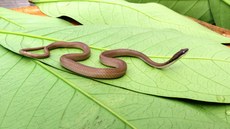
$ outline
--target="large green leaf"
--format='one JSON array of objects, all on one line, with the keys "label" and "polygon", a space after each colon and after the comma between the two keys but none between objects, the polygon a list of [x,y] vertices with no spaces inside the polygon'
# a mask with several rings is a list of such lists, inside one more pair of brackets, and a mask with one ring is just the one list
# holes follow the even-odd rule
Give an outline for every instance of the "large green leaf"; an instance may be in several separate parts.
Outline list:
[{"label": "large green leaf", "polygon": [[5,63],[1,63],[0,85],[1,90],[0,91],[0,128],[6,128],[10,129],[21,128],[29,128],[33,129],[38,128],[46,129],[67,128],[99,128],[97,129],[106,128],[133,128],[133,126],[110,109],[80,89],[76,87],[80,82],[74,84],[62,77],[69,75],[65,73],[59,74],[54,72],[45,65],[33,60],[23,58],[14,54],[8,50],[6,50],[1,47],[0,60],[2,62],[8,61]]},{"label": "large green leaf", "polygon": [[[138,92],[163,96],[174,97],[179,97],[199,100],[217,102],[229,103],[228,95],[229,95],[228,85],[229,81],[228,70],[226,73],[225,69],[229,70],[229,62],[226,60],[229,50],[224,46],[219,43],[229,41],[222,37],[214,40],[203,38],[198,38],[193,36],[189,36],[174,30],[168,29],[161,30],[155,29],[128,27],[111,27],[101,26],[97,27],[93,26],[88,27],[74,27],[33,29],[27,30],[23,32],[17,32],[9,30],[1,30],[1,44],[12,51],[17,52],[22,48],[27,47],[39,46],[59,40],[72,41],[82,41],[88,43],[93,49],[93,53],[95,53],[91,59],[85,62],[88,65],[92,65],[96,67],[102,67],[98,62],[98,56],[100,52],[106,49],[123,48],[129,48],[141,51],[147,54],[153,59],[161,61],[168,58],[180,48],[189,47],[190,51],[186,58],[184,58],[182,62],[177,62],[178,66],[175,68],[163,70],[154,69],[146,65],[142,62],[136,59],[125,58],[129,64],[129,70],[126,76],[116,80],[102,80],[102,82],[119,87],[126,88]],[[59,64],[59,57],[64,51],[60,50],[55,52],[52,57],[42,61],[57,68],[62,69]],[[225,79],[221,77],[225,75]]]},{"label": "large green leaf", "polygon": [[190,19],[179,14],[169,9],[162,5],[156,3],[140,4],[130,3],[125,1],[115,0],[116,1],[110,0],[99,0],[101,1],[93,0],[57,0],[53,3],[52,0],[37,0],[37,4],[43,12],[48,15],[57,17],[62,16],[68,16],[78,21],[84,25],[98,24],[115,25],[124,25],[145,27],[158,28],[166,28],[175,29],[181,32],[191,35],[202,37],[207,37],[215,39],[220,38],[220,36],[195,22]]},{"label": "large green leaf", "polygon": [[[201,105],[197,105],[196,102],[185,102],[177,100],[171,100],[148,95],[145,95],[114,87],[98,82],[52,68],[37,61],[22,57],[13,53],[6,49],[0,47],[0,90],[0,128],[5,128],[9,129],[22,128],[35,129],[39,128],[46,129],[53,129],[64,128],[79,129],[86,128],[105,129],[109,128],[113,129],[134,128],[148,129],[159,128],[177,128],[186,129],[190,128],[215,129],[228,129],[230,125],[226,120],[228,116],[223,115],[219,116],[211,113],[209,108],[213,106],[207,106],[205,110]],[[221,117],[225,118],[223,121]]]},{"label": "large green leaf", "polygon": [[[37,30],[30,30],[22,32],[13,32],[4,30],[0,31],[0,44],[12,51],[17,52],[22,48],[46,45],[55,41],[61,40],[64,41],[81,41],[86,43],[91,46],[93,55],[89,60],[85,61],[85,65],[90,65],[96,67],[102,67],[98,60],[99,55],[104,49],[127,48],[134,49],[143,52],[156,61],[162,61],[169,58],[174,53],[180,49],[188,47],[190,49],[189,53],[185,57],[168,69],[161,70],[150,67],[138,59],[128,58],[123,58],[128,64],[128,73],[123,77],[118,79],[106,80],[99,80],[102,82],[107,84],[132,90],[137,92],[162,96],[186,98],[214,102],[229,103],[230,99],[229,95],[230,91],[229,86],[230,77],[229,75],[230,71],[229,58],[230,52],[228,48],[213,40],[185,35],[174,30],[160,30],[143,28],[99,26],[85,26],[82,27],[45,28]],[[57,68],[62,69],[59,64],[59,58],[62,53],[77,52],[80,50],[65,50],[60,49],[54,51],[51,57],[42,61]]]},{"label": "large green leaf", "polygon": [[[178,35],[185,36],[177,31],[169,30],[157,30],[127,27],[128,34],[124,34],[125,27],[84,27],[74,28],[70,27],[64,28],[37,28],[38,27],[47,26],[43,23],[37,24],[41,17],[34,17],[30,21],[36,28],[27,30],[26,22],[16,16],[8,18],[9,26],[1,26],[1,45],[4,45],[6,49],[0,46],[0,129],[5,128],[9,129],[22,128],[34,129],[38,128],[47,129],[70,128],[72,129],[93,128],[137,128],[144,129],[163,128],[167,129],[171,128],[184,129],[192,128],[197,129],[227,129],[230,127],[229,120],[229,105],[210,104],[184,100],[168,99],[134,92],[127,89],[122,89],[114,85],[109,85],[96,80],[93,80],[62,71],[58,62],[54,61],[53,68],[36,60],[27,58],[14,54],[11,50],[16,52],[20,49],[19,44],[22,43],[22,47],[35,46],[39,46],[42,41],[46,44],[58,39],[90,41],[91,47],[96,46],[105,41],[107,45],[110,38],[103,33],[111,33],[118,29],[121,29],[122,34],[115,33],[124,38],[128,35],[130,35],[129,39],[125,39],[121,42],[124,46],[131,39],[137,42],[138,37],[132,38],[141,33],[145,38],[152,35],[153,32],[160,42],[164,43],[164,37],[174,44],[175,40],[179,40]],[[209,39],[202,39],[190,36],[198,40],[202,40],[199,45],[195,44],[198,50],[202,43],[208,44],[207,49],[212,47],[225,48],[218,43],[222,41],[217,42]],[[65,48],[63,51],[56,50],[52,52],[52,58],[64,52]],[[184,67],[182,64],[183,60],[170,70],[180,69]],[[13,22],[23,27],[17,31],[12,27]],[[154,49],[158,53],[170,55],[171,52]],[[138,62],[143,66],[147,66],[140,61],[132,59],[129,66],[134,62]],[[103,47],[93,48],[93,53],[97,53]],[[160,31],[167,31],[161,35],[156,33]],[[45,62],[52,64],[51,60],[42,60]],[[160,49],[170,49],[170,45]],[[175,50],[183,46],[174,46]],[[92,59],[98,60],[96,54]],[[148,39],[142,42],[151,43]],[[145,36],[144,32],[151,34]],[[184,60],[190,59],[188,55]],[[175,36],[167,36],[175,33]],[[94,66],[98,66],[91,63],[87,63]],[[61,24],[58,26],[65,26],[65,24]],[[80,39],[70,39],[76,37]],[[192,39],[185,35],[189,40]],[[0,17],[6,17],[4,14]],[[53,24],[57,23],[51,20]],[[186,42],[182,42],[186,46]],[[219,99],[223,98],[219,95]]]}]

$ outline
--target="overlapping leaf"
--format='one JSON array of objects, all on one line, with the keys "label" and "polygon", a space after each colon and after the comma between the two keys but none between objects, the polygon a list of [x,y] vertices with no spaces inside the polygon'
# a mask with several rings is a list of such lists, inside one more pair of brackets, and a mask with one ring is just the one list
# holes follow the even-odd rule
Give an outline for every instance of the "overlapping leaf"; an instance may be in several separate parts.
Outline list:
[{"label": "overlapping leaf", "polygon": [[222,1],[224,0],[209,0],[210,2],[211,11],[212,11],[215,22],[217,25],[222,27],[230,29],[230,5],[225,2]]},{"label": "overlapping leaf", "polygon": [[[179,49],[188,47],[190,50],[187,56],[169,68],[164,70],[153,69],[137,59],[129,58],[124,58],[129,65],[129,69],[126,75],[120,79],[112,80],[100,80],[103,82],[108,84],[142,93],[164,96],[186,98],[207,101],[228,103],[230,102],[229,91],[230,76],[229,75],[229,49],[213,40],[185,35],[174,30],[158,30],[154,29],[130,27],[89,26],[87,27],[81,27],[47,28],[36,30],[38,29],[27,30],[19,32],[4,30],[1,31],[0,44],[12,51],[17,52],[22,48],[46,45],[54,41],[62,40],[63,41],[79,41],[84,42],[91,46],[92,50],[92,57],[86,61],[86,65],[89,65],[97,67],[102,67],[98,60],[99,55],[104,49],[127,48],[134,49],[143,52],[153,59],[159,61],[163,61],[168,58]],[[70,52],[67,50],[58,50],[54,52],[53,56],[45,60],[46,63],[61,69],[59,62],[59,56],[65,52]]]},{"label": "overlapping leaf", "polygon": [[230,5],[230,0],[222,0],[229,5]]},{"label": "overlapping leaf", "polygon": [[156,2],[164,5],[175,11],[179,12],[178,13],[193,17],[210,23],[214,23],[218,26],[230,29],[230,23],[228,22],[230,19],[230,1],[228,0],[127,0],[125,1],[141,3],[152,2]]},{"label": "overlapping leaf", "polygon": [[62,16],[68,16],[78,21],[84,25],[94,24],[117,25],[123,25],[145,27],[158,28],[166,28],[175,29],[181,32],[191,35],[202,37],[207,37],[211,38],[216,39],[220,38],[220,36],[209,30],[203,27],[197,23],[186,17],[182,16],[171,10],[161,5],[156,3],[140,4],[131,3],[124,1],[103,0],[99,1],[95,0],[81,1],[83,0],[71,1],[73,0],[68,1],[58,0],[61,2],[52,2],[48,0],[39,0],[37,5],[39,6],[42,11],[48,15],[57,17]]},{"label": "overlapping leaf", "polygon": [[166,6],[171,9],[181,14],[182,14],[196,18],[201,20],[204,21],[208,22],[213,23],[213,19],[209,3],[209,0],[127,0],[125,1],[140,3],[156,2]]},{"label": "overlapping leaf", "polygon": [[[162,71],[151,68],[137,59],[122,58],[128,62],[129,68],[128,74],[131,75],[130,70],[135,70],[134,73],[139,72],[133,65],[137,65],[148,74],[151,70],[155,76],[151,76],[153,83],[158,75],[162,80],[161,82],[164,87],[163,77],[175,79],[182,77],[181,82],[185,84],[187,80],[183,81],[185,75],[187,66],[196,65],[206,67],[198,68],[202,74],[206,69],[200,69],[212,66],[204,61],[210,62],[218,68],[229,69],[228,59],[223,61],[223,58],[228,58],[229,50],[219,43],[226,40],[225,38],[216,40],[195,37],[186,35],[174,30],[154,30],[145,28],[93,26],[85,27],[70,27],[30,29],[25,29],[14,31],[10,25],[0,29],[1,45],[8,49],[0,48],[0,122],[1,128],[43,128],[45,129],[66,128],[141,128],[145,129],[158,128],[208,128],[214,129],[221,128],[229,128],[228,117],[229,119],[229,106],[193,102],[189,101],[173,100],[132,92],[132,87],[124,89],[118,87],[122,85],[110,85],[116,80],[100,80],[96,81],[62,71],[58,62],[60,54],[68,52],[77,52],[77,50],[68,50],[64,49],[52,51],[52,58],[42,61],[56,67],[52,68],[37,61],[19,56],[12,53],[11,51],[18,52],[20,48],[38,46],[58,40],[74,41],[79,40],[86,42],[90,45],[94,54],[89,60],[83,63],[89,65],[101,67],[98,61],[98,54],[104,49],[110,49],[118,47],[128,47],[145,52],[155,60],[162,61],[169,57],[173,53],[182,47],[188,47],[191,49],[189,54],[170,68]],[[224,96],[220,93],[218,96],[204,99],[200,94],[202,101],[228,102],[228,96]],[[227,77],[223,79],[223,76],[227,76],[228,71],[220,76],[217,72],[213,71],[209,73],[213,80],[221,78],[226,82],[230,81]],[[216,88],[211,85],[211,88],[207,87],[208,92],[220,88],[217,92],[221,90],[229,90],[221,86]],[[156,45],[143,51],[145,41],[147,45]],[[192,74],[196,84],[201,81],[199,77],[195,78],[196,74]],[[13,21],[21,26],[24,26],[23,22],[19,23],[15,16]],[[210,55],[216,55],[209,59],[206,57],[210,54]],[[40,18],[34,18],[31,22],[39,20]],[[137,46],[133,45],[137,42],[141,42],[141,46],[137,43]],[[225,70],[218,69],[221,74]],[[117,36],[122,38],[120,39],[114,38]],[[205,88],[202,84],[199,88]],[[190,96],[189,99],[197,99]],[[119,81],[124,81],[121,77]],[[189,95],[194,94],[187,92]],[[8,20],[11,23],[10,17]]]},{"label": "overlapping leaf", "polygon": [[[65,21],[56,19],[57,18],[51,18],[39,16],[34,16],[32,15],[19,13],[14,11],[8,10],[4,8],[0,8],[0,27],[1,29],[14,30],[29,28],[37,28],[41,26],[44,27],[51,27],[66,26],[70,26],[71,24]],[[39,24],[43,23],[42,24],[42,25]],[[23,25],[23,26],[21,25],[22,23]],[[33,20],[36,19],[38,20]]]},{"label": "overlapping leaf", "polygon": [[1,47],[0,50],[0,61],[5,62],[7,58],[7,64],[1,63],[0,85],[1,90],[0,91],[0,128],[32,128],[30,129],[39,128],[47,129],[66,128],[99,128],[133,128],[131,125],[112,112],[104,105],[96,101],[86,93],[78,88],[70,86],[76,86],[77,84],[71,84],[70,81],[66,81],[63,77],[69,75],[65,73],[59,74],[51,71],[51,69],[37,61],[33,61],[27,58],[23,58]]},{"label": "overlapping leaf", "polygon": [[[168,0],[112,0],[99,0],[101,1],[95,0],[31,0],[34,2],[39,6],[40,6],[42,11],[47,14],[53,16],[66,15],[72,17],[77,19],[75,20],[85,21],[82,23],[88,23],[97,22],[105,19],[105,24],[111,24],[107,21],[111,20],[111,16],[107,19],[108,14],[115,13],[113,14],[119,13],[124,15],[124,17],[128,16],[135,24],[136,20],[132,18],[132,17],[146,21],[147,20],[139,16],[139,11],[145,15],[146,12],[141,12],[141,11],[146,10],[154,14],[155,13],[154,17],[162,18],[164,16],[168,16],[167,22],[173,23],[172,21],[175,19],[179,20],[177,22],[183,23],[185,19],[176,18],[174,13],[173,15],[166,10],[162,7],[159,9],[153,2],[162,4],[173,10],[185,15],[200,19],[207,22],[214,23],[219,26],[224,27],[229,29],[230,27],[229,21],[230,7],[227,0],[223,1],[223,0]],[[113,20],[114,22],[119,24],[123,22],[128,23],[121,17],[117,17],[114,14],[115,18]],[[114,5],[105,9],[103,3],[109,3]],[[127,2],[144,3],[148,3],[153,6],[146,6],[146,4],[132,4]],[[91,20],[90,16],[94,16],[95,13],[99,13],[96,15],[98,19]],[[138,12],[134,15],[130,13],[133,8],[134,13],[136,11]],[[114,12],[114,8],[119,8],[119,12]],[[185,24],[190,25],[193,27],[192,23],[187,23]],[[142,24],[146,24],[146,22],[139,22]],[[87,5],[85,8],[85,3],[89,2]],[[170,19],[171,15],[174,19]],[[73,3],[78,2],[78,5]],[[148,17],[152,15],[147,14]],[[165,22],[164,20],[160,22]],[[98,3],[96,4],[92,2]],[[71,13],[67,12],[70,11]],[[108,7],[108,5],[105,6]],[[81,9],[76,9],[79,8]],[[100,14],[102,15],[97,15]],[[148,19],[147,22],[148,24]]]},{"label": "overlapping leaf", "polygon": [[32,129],[39,128],[47,129],[68,128],[78,129],[83,128],[96,128],[100,129],[115,128],[123,129],[121,128],[135,128],[150,129],[157,127],[168,128],[172,127],[185,129],[189,127],[195,128],[214,129],[220,128],[225,129],[229,128],[229,123],[218,116],[202,109],[203,108],[189,103],[176,100],[170,100],[147,95],[144,95],[106,85],[95,81],[54,69],[38,62],[27,58],[23,58],[1,47],[0,48],[0,71],[1,69],[0,78],[0,128],[9,128],[7,129],[24,128]]}]

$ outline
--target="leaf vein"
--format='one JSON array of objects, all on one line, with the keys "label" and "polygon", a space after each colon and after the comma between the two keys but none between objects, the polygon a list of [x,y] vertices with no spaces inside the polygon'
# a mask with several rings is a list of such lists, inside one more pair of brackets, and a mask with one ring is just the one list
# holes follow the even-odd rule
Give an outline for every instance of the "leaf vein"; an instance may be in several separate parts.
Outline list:
[{"label": "leaf vein", "polygon": [[[38,65],[34,65],[34,66],[31,70],[31,71],[22,82],[16,90],[16,91],[12,97],[9,104],[8,105],[3,117],[2,121],[0,123],[0,127],[2,127],[2,125],[10,108],[12,104],[14,99],[18,93],[21,87],[22,89],[23,85],[30,76],[36,67]],[[15,63],[17,64],[21,61],[22,61],[22,57],[19,61],[19,62]]]}]

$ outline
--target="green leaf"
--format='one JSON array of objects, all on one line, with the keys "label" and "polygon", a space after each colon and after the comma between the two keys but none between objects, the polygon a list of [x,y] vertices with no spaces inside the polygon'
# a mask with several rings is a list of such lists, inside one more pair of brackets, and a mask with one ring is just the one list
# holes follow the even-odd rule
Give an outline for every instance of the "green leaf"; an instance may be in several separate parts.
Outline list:
[{"label": "green leaf", "polygon": [[126,0],[126,1],[139,3],[156,2],[166,6],[175,11],[181,14],[182,14],[196,18],[210,23],[214,23],[219,26],[222,27],[226,27],[224,28],[230,29],[229,21],[230,13],[230,0]]},{"label": "green leaf", "polygon": [[0,90],[0,128],[9,128],[7,129],[23,128],[34,129],[39,128],[46,129],[69,128],[77,129],[88,128],[94,128],[103,129],[112,128],[116,129],[129,128],[140,128],[145,129],[160,128],[181,128],[186,129],[190,128],[219,129],[217,128],[228,129],[230,124],[220,118],[216,115],[211,113],[208,109],[213,107],[208,105],[205,110],[194,102],[185,102],[177,100],[171,100],[148,95],[141,94],[118,88],[111,86],[92,80],[64,72],[53,68],[43,64],[38,61],[32,60],[28,58],[24,58],[0,47]]},{"label": "green leaf", "polygon": [[211,11],[212,11],[215,22],[217,25],[225,28],[230,29],[230,5],[225,2],[227,1],[223,2],[222,0],[210,0]]},{"label": "green leaf", "polygon": [[[95,67],[102,67],[98,60],[99,54],[104,50],[108,49],[125,48],[134,49],[144,53],[154,60],[161,62],[169,58],[177,51],[182,48],[189,48],[190,50],[188,54],[178,62],[168,69],[161,70],[150,67],[138,59],[132,58],[123,58],[128,64],[128,69],[127,74],[123,77],[118,79],[104,80],[99,80],[102,82],[111,85],[128,89],[137,92],[162,96],[185,98],[205,101],[225,103],[230,103],[230,99],[229,95],[230,91],[229,85],[230,77],[229,75],[230,71],[229,58],[230,52],[228,48],[215,41],[208,39],[185,35],[174,30],[160,30],[143,28],[129,27],[92,26],[84,26],[80,27],[47,28],[36,30],[30,30],[22,32],[0,31],[0,44],[11,51],[17,52],[22,48],[32,47],[46,45],[55,41],[79,41],[87,43],[92,49],[92,57],[88,60],[84,61],[85,64]],[[59,58],[63,53],[77,52],[80,50],[74,50],[60,49],[52,52],[52,57],[40,61],[42,61],[54,67],[61,69],[59,62]]]},{"label": "green leaf", "polygon": [[57,19],[58,18],[53,18],[41,16],[36,16],[28,14],[21,13],[7,9],[3,8],[0,8],[0,29],[4,29],[7,28],[7,30],[16,30],[28,28],[32,28],[47,27],[53,27],[66,26],[70,26],[71,24],[63,20]]},{"label": "green leaf", "polygon": [[226,4],[230,5],[230,0],[223,0]]},{"label": "green leaf", "polygon": [[4,62],[8,59],[6,63],[1,63],[0,85],[1,90],[0,92],[1,98],[0,105],[0,128],[29,128],[33,129],[38,128],[48,129],[65,128],[102,128],[134,128],[131,124],[116,114],[110,109],[94,98],[80,89],[80,88],[75,87],[78,83],[74,84],[62,77],[66,76],[66,72],[61,75],[54,72],[45,65],[37,61],[35,61],[16,55],[1,47],[0,61]]},{"label": "green leaf", "polygon": [[[227,129],[230,127],[229,118],[229,105],[210,104],[178,99],[170,99],[134,92],[130,90],[120,88],[114,85],[110,85],[97,80],[93,80],[65,72],[59,65],[58,60],[60,54],[64,52],[75,52],[78,50],[67,50],[65,49],[52,51],[52,58],[44,61],[50,64],[55,63],[51,67],[36,60],[22,57],[8,50],[12,50],[17,53],[21,47],[40,46],[43,41],[45,45],[58,39],[90,41],[91,47],[100,45],[98,48],[93,48],[93,53],[97,53],[88,61],[97,60],[92,62],[98,63],[97,56],[103,47],[103,42],[110,45],[110,39],[114,39],[117,35],[123,39],[117,39],[116,47],[121,40],[121,44],[127,46],[129,41],[136,42],[144,42],[149,43],[153,42],[153,38],[148,39],[154,33],[154,37],[163,44],[168,40],[174,44],[183,34],[174,30],[155,30],[144,28],[120,27],[109,27],[103,26],[93,27],[60,27],[66,25],[61,23],[59,28],[52,27],[37,28],[37,21],[41,20],[41,17],[32,17],[31,24],[35,29],[28,29],[26,23],[27,19],[15,16],[8,18],[9,26],[1,26],[0,39],[0,97],[0,128],[14,129],[19,128],[35,129],[39,128],[46,129],[71,128],[71,129],[94,128],[106,129],[111,128],[117,129],[128,128],[152,129],[153,128],[180,128],[187,129],[191,128],[214,129]],[[218,39],[218,42],[210,39],[204,39],[186,35],[185,38],[182,38],[179,46],[165,46],[163,47],[155,45],[158,49],[153,50],[156,55],[165,54],[170,55],[172,51],[165,51],[179,48],[186,44],[183,40],[194,40],[190,42],[199,41],[199,45],[195,43],[198,49],[205,46],[206,49],[217,47],[218,49],[223,47],[219,43],[227,39]],[[24,30],[19,27],[17,31],[13,29],[12,18],[17,25],[23,26]],[[125,58],[125,60],[130,60],[129,67],[134,62],[139,62],[143,66],[147,66],[138,60]],[[172,70],[180,69],[184,60],[181,60]],[[146,41],[136,40],[141,36],[147,39]],[[94,64],[85,61],[84,63],[95,66],[99,66],[99,64]],[[41,27],[46,24],[41,22],[39,25]],[[154,59],[160,60],[165,57],[159,57]],[[113,38],[111,38],[113,32],[116,32]],[[1,19],[0,25],[5,22]],[[126,29],[127,35],[122,31]],[[186,55],[185,60],[190,59]],[[50,20],[53,24],[57,23]],[[160,31],[164,32],[161,36]],[[152,50],[147,53],[151,54]],[[7,16],[1,15],[3,18]],[[134,37],[142,33],[142,35]],[[56,60],[52,60],[55,56]],[[3,44],[5,48],[1,47]],[[203,41],[205,44],[202,46]],[[147,36],[144,36],[146,32]]]},{"label": "green leaf", "polygon": [[100,0],[102,1],[92,0],[85,1],[77,0],[73,1],[73,0],[66,1],[60,0],[56,0],[56,3],[49,0],[39,0],[37,4],[43,12],[48,15],[56,17],[63,16],[68,16],[78,21],[84,25],[98,24],[115,25],[123,25],[143,27],[148,27],[159,29],[167,28],[174,29],[187,34],[202,37],[207,37],[215,39],[220,38],[220,35],[213,32],[188,18],[181,15],[169,9],[162,5],[156,3],[140,4],[131,3],[119,0],[115,1],[111,0]]},{"label": "green leaf", "polygon": [[211,23],[213,23],[213,19],[209,3],[209,0],[125,0],[130,2],[141,3],[156,2],[166,6],[171,9],[181,14],[196,18],[197,19]]}]

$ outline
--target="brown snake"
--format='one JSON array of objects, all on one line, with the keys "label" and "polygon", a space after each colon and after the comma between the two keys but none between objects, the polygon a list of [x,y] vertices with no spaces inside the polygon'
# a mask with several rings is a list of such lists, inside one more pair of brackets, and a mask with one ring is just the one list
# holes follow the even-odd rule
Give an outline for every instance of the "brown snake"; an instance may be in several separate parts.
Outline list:
[{"label": "brown snake", "polygon": [[[123,61],[113,57],[127,56],[136,57],[142,60],[149,65],[156,68],[164,68],[172,64],[178,60],[181,56],[185,54],[188,50],[187,48],[183,49],[182,49],[176,53],[167,61],[163,63],[159,63],[152,61],[149,57],[142,53],[134,50],[126,49],[122,49],[108,50],[101,53],[100,58],[100,62],[105,65],[113,68],[96,68],[84,65],[77,62],[76,61],[84,60],[90,57],[90,50],[89,46],[83,43],[79,42],[69,42],[59,41],[45,46],[33,48],[25,48],[20,50],[20,54],[21,54],[28,57],[37,58],[46,58],[50,56],[50,50],[52,50],[58,48],[77,48],[81,49],[84,53],[74,53],[62,55],[60,58],[60,62],[63,67],[80,75],[81,75],[92,78],[100,78],[107,79],[118,78],[122,76],[126,73],[127,68],[127,64]],[[44,48],[44,54],[34,54],[28,51],[40,50]]]}]

